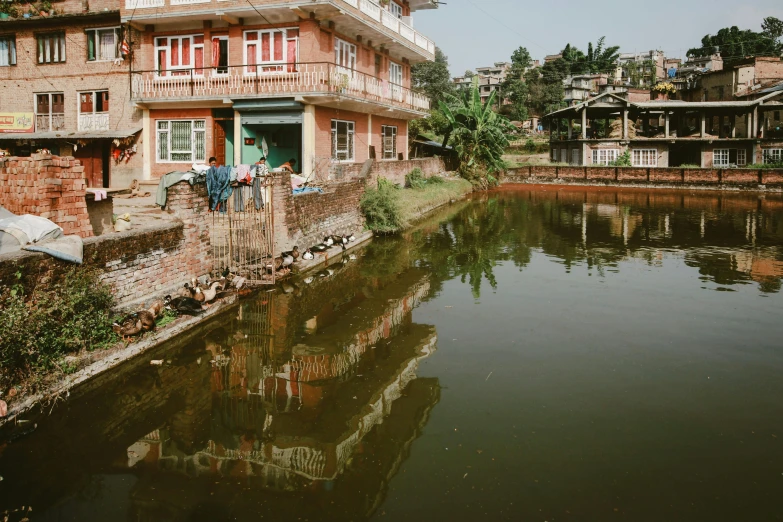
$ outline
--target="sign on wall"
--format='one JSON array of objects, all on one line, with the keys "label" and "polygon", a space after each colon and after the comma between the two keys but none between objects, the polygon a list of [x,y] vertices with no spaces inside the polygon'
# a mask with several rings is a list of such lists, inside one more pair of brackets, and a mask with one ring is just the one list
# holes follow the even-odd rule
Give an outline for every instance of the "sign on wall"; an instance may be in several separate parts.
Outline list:
[{"label": "sign on wall", "polygon": [[34,113],[0,113],[0,133],[32,133],[34,130]]}]

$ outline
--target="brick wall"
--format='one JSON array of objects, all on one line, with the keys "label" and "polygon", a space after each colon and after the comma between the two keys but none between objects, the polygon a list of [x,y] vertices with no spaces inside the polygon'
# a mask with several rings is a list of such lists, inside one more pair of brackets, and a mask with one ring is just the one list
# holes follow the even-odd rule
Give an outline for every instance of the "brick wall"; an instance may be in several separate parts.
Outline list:
[{"label": "brick wall", "polygon": [[66,235],[75,234],[85,238],[94,235],[87,209],[85,194],[86,183],[83,178],[84,168],[72,157],[47,156],[36,154],[29,158],[0,158],[0,204],[15,214],[31,214],[47,218],[62,228]]},{"label": "brick wall", "polygon": [[507,170],[502,177],[501,183],[525,183],[548,182],[554,180],[561,180],[565,182],[602,183],[632,183],[672,185],[693,185],[738,186],[757,187],[761,184],[771,186],[783,186],[783,169],[701,169],[655,168],[593,167],[578,167],[532,166]]},{"label": "brick wall", "polygon": [[[115,298],[120,304],[155,296],[161,293],[175,290],[194,276],[199,276],[209,273],[212,268],[209,238],[209,215],[207,211],[206,190],[202,184],[192,188],[186,181],[168,188],[167,211],[180,219],[152,227],[103,236],[87,238],[84,243],[84,268],[102,271],[101,280],[113,286]],[[28,290],[39,284],[44,284],[59,279],[71,265],[43,254],[21,251],[16,253],[0,256],[0,282],[11,281],[18,270],[23,274],[23,283]]]},{"label": "brick wall", "polygon": [[316,193],[293,195],[290,186],[290,175],[285,174],[276,178],[272,193],[275,231],[275,247],[278,252],[290,250],[296,245],[302,250],[322,242],[327,234],[358,234],[363,229],[364,219],[358,206],[366,185],[366,179],[354,179],[330,184],[323,195]]},{"label": "brick wall", "polygon": [[189,108],[185,109],[170,109],[150,110],[150,138],[152,142],[150,149],[151,153],[151,179],[158,179],[172,171],[188,171],[195,161],[185,162],[158,162],[157,155],[157,120],[190,120],[201,119],[205,120],[205,143],[206,155],[204,160],[205,164],[209,157],[214,156],[214,141],[213,137],[214,127],[214,121],[211,108]]},{"label": "brick wall", "polygon": [[317,106],[315,109],[316,141],[316,158],[332,158],[332,143],[331,136],[332,120],[354,121],[355,125],[354,143],[355,155],[354,162],[361,163],[365,161],[369,158],[368,114],[333,109]]}]

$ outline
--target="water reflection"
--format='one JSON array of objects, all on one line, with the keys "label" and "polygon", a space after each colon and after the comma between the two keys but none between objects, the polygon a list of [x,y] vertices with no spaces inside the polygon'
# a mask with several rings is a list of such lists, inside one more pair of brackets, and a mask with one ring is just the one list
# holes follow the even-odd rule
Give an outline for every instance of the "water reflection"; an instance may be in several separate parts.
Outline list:
[{"label": "water reflection", "polygon": [[[39,419],[39,430],[9,447],[0,462],[3,483],[0,511],[33,504],[36,520],[80,519],[88,507],[90,519],[171,520],[254,520],[261,516],[366,519],[383,502],[388,482],[396,472],[440,396],[438,379],[416,379],[419,362],[437,350],[435,327],[412,323],[412,310],[431,292],[430,277],[423,269],[409,268],[388,279],[362,275],[358,263],[344,260],[306,285],[302,280],[280,292],[260,294],[156,354],[152,354],[79,393],[51,419]],[[274,494],[291,494],[301,500],[271,501]],[[167,359],[163,367],[148,366],[155,356]],[[70,441],[55,451],[52,440]]]},{"label": "water reflection", "polygon": [[552,188],[546,189],[521,187],[476,196],[482,205],[467,206],[437,228],[417,231],[414,235],[421,243],[419,262],[443,279],[459,278],[469,285],[475,298],[480,297],[482,280],[496,291],[499,284],[493,268],[508,261],[523,270],[529,264],[534,252],[539,251],[562,264],[567,273],[580,266],[600,276],[617,270],[621,260],[640,260],[650,266],[660,266],[665,258],[681,258],[716,285],[728,286],[756,282],[761,292],[779,292],[783,275],[783,198],[775,193],[764,196],[734,193],[695,193],[606,189]]}]

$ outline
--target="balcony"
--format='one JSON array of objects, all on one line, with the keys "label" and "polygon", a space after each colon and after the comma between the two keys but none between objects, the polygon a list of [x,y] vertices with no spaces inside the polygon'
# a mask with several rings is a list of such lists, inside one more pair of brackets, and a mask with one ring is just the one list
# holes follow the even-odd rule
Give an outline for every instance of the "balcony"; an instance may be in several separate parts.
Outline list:
[{"label": "balcony", "polygon": [[45,114],[36,114],[36,123],[35,128],[36,132],[40,132],[61,131],[65,129],[65,117],[64,113],[49,113]]},{"label": "balcony", "polygon": [[101,131],[110,130],[109,119],[109,112],[102,112],[100,113],[87,113],[78,115],[78,131]]},{"label": "balcony", "polygon": [[369,112],[367,104],[384,106],[410,114],[423,115],[430,107],[430,100],[424,95],[387,81],[329,63],[290,63],[284,64],[249,66],[232,66],[218,69],[212,68],[169,71],[146,71],[132,72],[131,93],[133,101],[141,103],[202,100],[217,100],[268,97],[283,97],[302,96],[306,103],[328,106],[334,101],[341,103],[353,101],[365,106],[363,112]]},{"label": "balcony", "polygon": [[[366,31],[368,25],[379,32],[369,39],[392,50],[407,48],[407,53],[414,52],[410,59],[425,57],[430,60],[434,59],[435,43],[414,29],[410,23],[410,18],[399,19],[375,0],[279,0],[274,2],[256,2],[256,9],[268,12],[266,16],[280,23],[294,22],[312,15],[319,20],[329,20],[336,24],[337,31],[346,34],[361,34]],[[259,13],[245,0],[125,0],[122,21],[154,19],[156,24],[165,23],[178,23],[194,19],[205,20],[229,19],[236,20],[240,18],[257,17]],[[434,6],[435,4],[425,2],[421,5]],[[169,6],[176,9],[158,9]],[[373,21],[368,21],[365,16]]]}]

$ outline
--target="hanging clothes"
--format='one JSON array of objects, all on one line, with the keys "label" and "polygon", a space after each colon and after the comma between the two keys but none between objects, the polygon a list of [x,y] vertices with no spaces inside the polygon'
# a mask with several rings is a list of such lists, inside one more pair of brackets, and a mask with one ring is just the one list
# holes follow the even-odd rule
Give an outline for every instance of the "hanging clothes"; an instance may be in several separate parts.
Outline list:
[{"label": "hanging clothes", "polygon": [[207,190],[209,197],[209,202],[210,210],[214,211],[219,210],[225,213],[225,203],[231,195],[233,190],[231,186],[231,167],[223,166],[219,167],[211,167],[206,175],[207,186]]},{"label": "hanging clothes", "polygon": [[264,208],[263,191],[264,190],[263,183],[263,178],[255,177],[252,183],[252,188],[253,198],[256,210],[260,210]]}]

